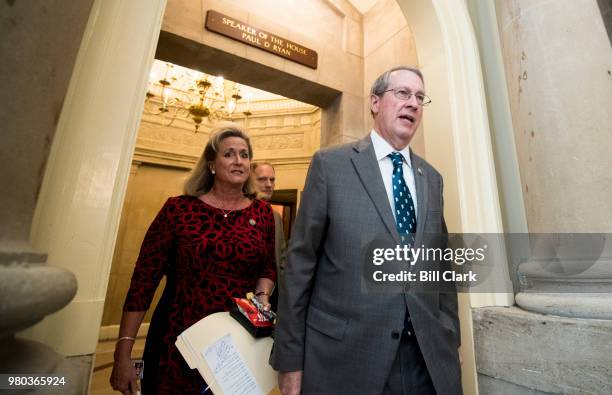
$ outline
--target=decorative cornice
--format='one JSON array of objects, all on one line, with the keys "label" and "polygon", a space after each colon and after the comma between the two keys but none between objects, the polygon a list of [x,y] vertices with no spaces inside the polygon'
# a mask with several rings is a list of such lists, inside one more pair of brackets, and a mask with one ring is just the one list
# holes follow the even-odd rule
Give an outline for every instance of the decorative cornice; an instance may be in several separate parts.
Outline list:
[{"label": "decorative cornice", "polygon": [[288,134],[272,136],[253,136],[251,139],[254,149],[270,150],[297,149],[304,147],[304,133],[297,133],[295,134]]},{"label": "decorative cornice", "polygon": [[[280,114],[278,108],[269,114],[241,119],[235,119],[240,123],[248,122],[247,127],[256,156],[268,160],[274,160],[277,165],[293,163],[308,164],[312,154],[319,146],[321,115],[321,110],[313,106],[306,107],[302,104],[301,108],[292,109]],[[134,161],[145,163],[167,166],[183,169],[191,169],[199,158],[210,134],[211,125],[204,125],[195,133],[192,121],[185,118],[177,118],[169,125],[162,124],[162,117],[148,114],[143,114],[142,120],[134,154]]]},{"label": "decorative cornice", "polygon": [[[249,111],[253,114],[248,116],[250,118],[282,115],[303,114],[308,114],[316,112],[319,108],[315,106],[309,105],[292,100],[275,100],[273,101],[267,101],[251,102],[249,106]],[[243,113],[246,109],[246,104],[244,103],[238,105],[233,117],[234,118],[239,118],[244,117]]]},{"label": "decorative cornice", "polygon": [[183,169],[191,170],[199,158],[198,156],[188,155],[162,150],[150,149],[137,146],[134,153],[133,162],[153,164],[161,165]]},{"label": "decorative cornice", "polygon": [[[198,156],[186,155],[159,150],[136,147],[133,160],[134,163],[139,165],[143,163],[154,164],[178,168],[180,169],[191,170],[199,158]],[[311,156],[286,156],[288,157],[266,158],[258,159],[256,156],[255,161],[260,160],[264,160],[276,166],[281,166],[290,168],[295,167],[300,167],[308,166],[311,160]]]},{"label": "decorative cornice", "polygon": [[[272,120],[281,117],[285,119],[293,117],[300,116],[297,123],[292,126],[306,126],[317,125],[320,121],[320,109],[315,107],[298,111],[294,110],[280,111],[276,110],[252,115],[248,116],[248,129],[259,128],[278,128],[278,122]],[[141,125],[141,130],[144,124],[151,128],[164,129],[171,131],[183,131],[195,134],[194,123],[189,118],[183,117],[178,117],[173,120],[163,118],[159,115],[143,114]],[[196,134],[208,136],[209,132],[214,125],[205,121]],[[235,113],[233,117],[225,120],[244,124],[246,116],[241,113]],[[302,118],[306,115],[310,116],[310,118]]]}]

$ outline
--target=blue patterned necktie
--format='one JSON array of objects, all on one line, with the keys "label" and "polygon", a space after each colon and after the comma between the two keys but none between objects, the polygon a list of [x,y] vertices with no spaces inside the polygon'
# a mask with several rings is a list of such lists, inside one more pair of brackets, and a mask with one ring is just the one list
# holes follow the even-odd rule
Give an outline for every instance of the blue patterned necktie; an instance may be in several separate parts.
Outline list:
[{"label": "blue patterned necktie", "polygon": [[414,239],[414,234],[416,231],[416,217],[413,199],[404,179],[403,172],[403,155],[398,152],[393,152],[388,155],[391,159],[393,163],[392,183],[393,189],[393,195],[395,207],[396,226],[402,242],[407,242],[412,246]]}]

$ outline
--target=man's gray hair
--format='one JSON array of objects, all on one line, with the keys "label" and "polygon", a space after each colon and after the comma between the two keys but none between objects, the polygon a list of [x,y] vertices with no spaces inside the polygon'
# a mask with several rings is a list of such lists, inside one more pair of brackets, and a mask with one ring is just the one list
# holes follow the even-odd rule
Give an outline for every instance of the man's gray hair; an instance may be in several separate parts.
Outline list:
[{"label": "man's gray hair", "polygon": [[374,82],[372,86],[370,91],[370,95],[379,95],[388,88],[390,74],[396,71],[405,70],[410,71],[416,74],[422,81],[424,84],[424,79],[422,74],[420,70],[416,68],[404,65],[400,65],[390,69],[381,74]]}]

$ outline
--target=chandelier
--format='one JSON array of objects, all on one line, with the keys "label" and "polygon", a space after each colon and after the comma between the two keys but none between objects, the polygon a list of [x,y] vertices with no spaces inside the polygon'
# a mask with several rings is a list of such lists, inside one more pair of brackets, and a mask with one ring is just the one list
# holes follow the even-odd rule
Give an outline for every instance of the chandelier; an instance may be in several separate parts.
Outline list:
[{"label": "chandelier", "polygon": [[[144,112],[147,114],[160,116],[164,125],[169,126],[178,118],[189,118],[194,122],[196,134],[202,122],[210,123],[224,119],[231,119],[241,98],[239,84],[226,80],[220,76],[213,77],[197,71],[189,69],[166,62],[155,60],[150,74],[148,90],[146,94]],[[252,113],[249,111],[250,97],[248,97],[243,113],[247,118]]]}]

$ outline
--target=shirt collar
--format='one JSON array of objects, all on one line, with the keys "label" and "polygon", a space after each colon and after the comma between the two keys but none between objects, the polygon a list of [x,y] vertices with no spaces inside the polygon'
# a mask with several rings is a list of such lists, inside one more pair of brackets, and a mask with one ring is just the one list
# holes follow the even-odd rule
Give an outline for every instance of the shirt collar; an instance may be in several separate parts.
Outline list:
[{"label": "shirt collar", "polygon": [[405,163],[407,163],[408,167],[412,169],[411,162],[410,147],[406,146],[403,150],[397,151],[383,138],[372,128],[371,134],[371,138],[377,161],[379,161],[383,159],[393,152],[399,152],[403,155]]}]

